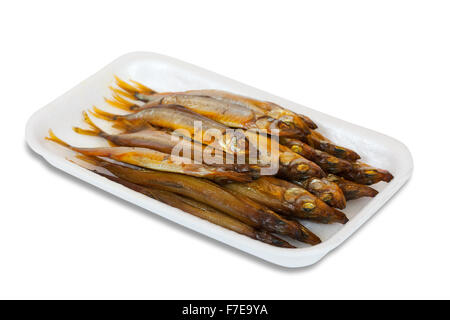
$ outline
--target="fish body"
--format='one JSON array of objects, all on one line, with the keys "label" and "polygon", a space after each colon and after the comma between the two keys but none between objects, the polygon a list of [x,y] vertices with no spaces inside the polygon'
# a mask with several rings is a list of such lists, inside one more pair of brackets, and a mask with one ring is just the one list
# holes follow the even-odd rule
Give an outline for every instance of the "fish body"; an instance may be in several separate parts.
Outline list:
[{"label": "fish body", "polygon": [[354,151],[348,148],[343,147],[337,145],[328,139],[323,136],[323,135],[316,131],[312,131],[309,135],[305,137],[303,136],[299,136],[299,139],[308,144],[312,147],[321,151],[323,151],[338,158],[344,159],[352,162],[360,159],[360,156]]},{"label": "fish body", "polygon": [[329,181],[337,184],[343,192],[346,200],[353,200],[358,199],[364,197],[375,197],[378,193],[378,191],[366,185],[359,184],[352,181],[347,180],[341,177],[331,174],[330,174],[325,178]]},{"label": "fish body", "polygon": [[364,163],[360,162],[356,162],[352,164],[352,170],[342,175],[345,179],[350,180],[359,184],[366,185],[371,185],[380,182],[380,181],[389,182],[394,178],[390,172],[386,170],[376,168]]},{"label": "fish body", "polygon": [[243,182],[252,180],[251,174],[238,172],[219,167],[215,167],[196,163],[191,163],[190,159],[174,156],[154,150],[146,148],[130,147],[112,147],[90,148],[81,148],[72,146],[66,143],[55,136],[50,129],[48,139],[72,150],[87,156],[105,157],[125,163],[153,170],[177,173],[198,177],[210,179],[220,182],[237,181]]}]

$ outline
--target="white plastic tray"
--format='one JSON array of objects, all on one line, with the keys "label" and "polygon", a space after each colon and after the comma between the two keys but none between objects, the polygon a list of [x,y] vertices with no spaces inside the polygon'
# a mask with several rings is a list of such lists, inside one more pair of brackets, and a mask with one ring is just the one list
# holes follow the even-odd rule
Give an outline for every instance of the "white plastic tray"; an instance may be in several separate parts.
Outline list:
[{"label": "white plastic tray", "polygon": [[[343,242],[387,202],[412,175],[413,163],[409,150],[401,142],[379,133],[357,126],[267,93],[230,79],[184,62],[154,53],[130,53],[119,58],[71,90],[38,111],[29,119],[26,130],[26,139],[29,146],[54,166],[68,173],[161,216],[222,242],[273,263],[287,267],[300,267],[314,264]],[[99,138],[82,136],[73,132],[71,126],[82,124],[81,111],[94,105],[105,107],[103,97],[110,94],[108,86],[114,83],[113,74],[126,80],[131,78],[160,91],[179,91],[191,89],[221,89],[261,99],[272,101],[309,116],[319,125],[320,131],[340,144],[354,149],[370,164],[389,170],[396,177],[389,184],[381,183],[374,186],[380,193],[373,199],[367,198],[349,202],[348,207],[344,210],[350,220],[346,225],[327,225],[305,222],[306,226],[319,235],[323,242],[313,247],[300,244],[299,249],[285,249],[270,246],[217,226],[119,185],[86,170],[66,160],[73,153],[44,139],[50,127],[58,136],[75,145],[82,146],[92,146],[107,145]]]}]

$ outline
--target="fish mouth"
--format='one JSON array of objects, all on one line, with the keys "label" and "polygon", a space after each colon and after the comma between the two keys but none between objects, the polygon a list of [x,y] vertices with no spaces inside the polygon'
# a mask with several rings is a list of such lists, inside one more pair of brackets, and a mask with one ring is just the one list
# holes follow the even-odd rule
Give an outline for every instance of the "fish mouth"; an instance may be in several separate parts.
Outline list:
[{"label": "fish mouth", "polygon": [[390,182],[394,177],[390,172],[386,171],[384,172],[383,173],[382,181],[386,182]]},{"label": "fish mouth", "polygon": [[334,197],[331,201],[332,205],[337,208],[340,209],[345,209],[346,207],[346,201],[344,196],[342,194],[342,197]]},{"label": "fish mouth", "polygon": [[335,223],[346,224],[349,220],[347,216],[342,212],[336,209],[332,208],[332,214],[330,214],[330,221],[331,223]]}]

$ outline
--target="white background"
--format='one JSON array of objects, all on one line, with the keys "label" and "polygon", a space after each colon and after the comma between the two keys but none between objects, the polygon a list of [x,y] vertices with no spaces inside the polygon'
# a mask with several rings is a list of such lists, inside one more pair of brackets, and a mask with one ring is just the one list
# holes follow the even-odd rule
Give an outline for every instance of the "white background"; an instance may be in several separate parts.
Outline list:
[{"label": "white background", "polygon": [[[449,298],[450,242],[449,177],[450,43],[450,5],[448,1],[225,1],[123,1],[4,1],[0,6],[1,157],[0,230],[0,298],[243,298],[254,299],[371,298]],[[413,179],[356,234],[318,264],[308,268],[291,270],[271,265],[164,220],[53,169],[26,147],[24,140],[25,122],[32,113],[121,55],[131,51],[153,51],[181,59],[291,100],[397,138],[409,147],[415,160]]]}]

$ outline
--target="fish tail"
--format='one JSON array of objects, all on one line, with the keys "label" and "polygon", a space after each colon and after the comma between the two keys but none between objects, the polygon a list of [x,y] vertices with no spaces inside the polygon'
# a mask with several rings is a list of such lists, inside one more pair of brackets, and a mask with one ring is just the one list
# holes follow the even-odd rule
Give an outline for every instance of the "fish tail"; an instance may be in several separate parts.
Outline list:
[{"label": "fish tail", "polygon": [[73,147],[75,146],[70,145],[61,139],[56,136],[52,130],[53,129],[49,129],[49,133],[48,131],[49,136],[44,138],[47,140],[52,141],[60,145],[69,149],[83,154],[86,152],[91,153],[88,151],[86,151],[81,148]]},{"label": "fish tail", "polygon": [[112,86],[109,86],[109,88],[112,92],[112,93],[126,98],[132,100],[136,100],[136,97],[132,94],[119,88],[116,88]]},{"label": "fish tail", "polygon": [[130,94],[134,95],[138,93],[151,94],[156,93],[155,91],[138,82],[131,80],[130,81],[135,85],[132,85],[124,81],[115,75],[116,85],[122,89]]},{"label": "fish tail", "polygon": [[110,113],[93,106],[93,110],[89,110],[90,113],[97,118],[112,122],[114,122],[113,126],[111,127],[121,130],[127,130],[131,128],[132,127],[124,117],[125,116]]},{"label": "fish tail", "polygon": [[157,92],[150,88],[134,80],[130,79],[130,83],[131,81],[139,91],[141,93],[152,94],[157,93]]},{"label": "fish tail", "polygon": [[120,115],[114,114],[101,110],[94,106],[92,112],[90,109],[89,112],[96,117],[108,121],[113,122],[113,128],[128,132],[128,133],[132,132],[136,132],[145,129],[151,129],[156,130],[151,125],[142,120],[130,119],[129,120],[128,115]]},{"label": "fish tail", "polygon": [[87,156],[102,156],[107,157],[111,156],[111,151],[104,148],[94,148],[88,149],[76,147],[70,145],[59,138],[55,135],[51,129],[49,129],[49,136],[44,138],[46,139],[54,142],[58,144],[76,152],[78,152]]},{"label": "fish tail", "polygon": [[92,136],[98,136],[105,132],[104,131],[100,129],[97,125],[93,123],[91,119],[89,117],[86,111],[83,111],[83,116],[84,120],[92,129],[89,130],[80,128],[78,127],[73,127],[73,130],[78,133],[80,134]]},{"label": "fish tail", "polygon": [[44,138],[47,140],[52,141],[65,147],[71,149],[73,149],[73,147],[56,136],[52,130],[50,128],[48,132],[49,136]]},{"label": "fish tail", "polygon": [[126,111],[130,111],[135,104],[125,99],[121,96],[115,93],[114,92],[112,99],[110,98],[105,98],[105,102],[114,107],[119,108]]},{"label": "fish tail", "polygon": [[100,109],[95,106],[93,106],[93,111],[89,110],[90,113],[94,116],[100,119],[102,119],[108,121],[116,121],[120,119],[122,117],[119,115],[110,113]]}]

